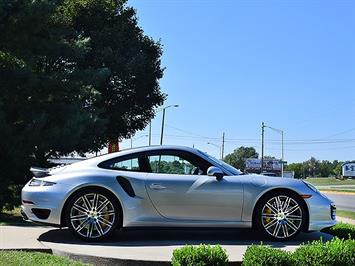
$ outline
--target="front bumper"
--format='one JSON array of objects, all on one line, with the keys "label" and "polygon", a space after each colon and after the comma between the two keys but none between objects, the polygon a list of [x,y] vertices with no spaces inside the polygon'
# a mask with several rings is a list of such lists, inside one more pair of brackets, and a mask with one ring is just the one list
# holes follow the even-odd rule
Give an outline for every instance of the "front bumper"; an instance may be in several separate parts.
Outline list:
[{"label": "front bumper", "polygon": [[325,228],[332,227],[337,223],[336,218],[336,208],[334,203],[329,199],[325,195],[316,193],[318,194],[313,194],[311,198],[305,200],[308,206],[309,214],[309,226],[308,231],[319,231]]}]

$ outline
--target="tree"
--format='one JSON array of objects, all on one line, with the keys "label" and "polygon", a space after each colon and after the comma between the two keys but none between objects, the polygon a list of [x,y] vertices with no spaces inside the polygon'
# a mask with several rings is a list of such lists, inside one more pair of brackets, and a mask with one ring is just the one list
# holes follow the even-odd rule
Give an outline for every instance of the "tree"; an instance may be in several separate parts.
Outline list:
[{"label": "tree", "polygon": [[302,163],[294,163],[290,164],[286,165],[286,166],[285,170],[289,171],[293,171],[294,173],[294,177],[297,179],[305,178],[304,173],[304,168]]},{"label": "tree", "polygon": [[318,171],[317,176],[322,177],[328,177],[332,175],[333,173],[333,169],[334,169],[333,165],[330,161],[326,160],[322,160],[319,164],[319,173]]},{"label": "tree", "polygon": [[245,147],[243,146],[236,149],[231,153],[225,156],[224,161],[229,164],[242,171],[244,171],[245,167],[245,163],[246,159],[251,158],[258,158],[258,154],[255,149],[256,148],[250,147]]},{"label": "tree", "polygon": [[31,164],[45,164],[48,157],[68,154],[72,152],[85,153],[99,150],[106,144],[108,139],[127,137],[144,128],[154,116],[154,109],[163,103],[165,96],[160,90],[158,81],[163,76],[163,70],[160,65],[161,45],[145,35],[142,29],[138,27],[134,9],[127,6],[125,0],[112,1],[108,0],[63,0],[59,1],[41,0],[2,0],[0,4],[0,144],[1,151],[0,158],[1,181],[0,190],[0,208],[13,197],[8,188],[18,190],[28,178],[28,169]]},{"label": "tree", "polygon": [[334,160],[333,163],[333,168],[332,172],[336,177],[340,177],[342,174],[342,164],[345,162],[340,162],[336,160]]},{"label": "tree", "polygon": [[319,171],[319,162],[316,158],[312,157],[310,159],[304,162],[303,161],[303,166],[305,171],[305,175],[308,176],[315,177]]}]

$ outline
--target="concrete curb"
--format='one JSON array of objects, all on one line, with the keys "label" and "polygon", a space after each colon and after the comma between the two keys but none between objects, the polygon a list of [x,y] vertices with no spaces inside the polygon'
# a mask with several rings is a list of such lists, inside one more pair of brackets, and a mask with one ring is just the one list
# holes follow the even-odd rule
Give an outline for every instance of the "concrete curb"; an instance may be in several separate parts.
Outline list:
[{"label": "concrete curb", "polygon": [[39,248],[41,249],[35,248],[11,248],[7,249],[0,249],[0,251],[15,251],[32,252],[37,252],[49,254],[53,254],[52,250],[48,248],[49,249]]}]

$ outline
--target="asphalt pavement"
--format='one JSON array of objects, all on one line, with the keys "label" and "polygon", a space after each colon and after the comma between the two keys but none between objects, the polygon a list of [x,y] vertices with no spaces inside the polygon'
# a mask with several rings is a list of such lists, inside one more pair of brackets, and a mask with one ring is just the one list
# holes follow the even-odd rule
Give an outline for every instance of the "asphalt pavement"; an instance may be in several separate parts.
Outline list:
[{"label": "asphalt pavement", "polygon": [[323,192],[323,194],[324,194],[332,200],[334,201],[338,210],[343,210],[355,212],[355,194],[351,194],[331,193]]}]

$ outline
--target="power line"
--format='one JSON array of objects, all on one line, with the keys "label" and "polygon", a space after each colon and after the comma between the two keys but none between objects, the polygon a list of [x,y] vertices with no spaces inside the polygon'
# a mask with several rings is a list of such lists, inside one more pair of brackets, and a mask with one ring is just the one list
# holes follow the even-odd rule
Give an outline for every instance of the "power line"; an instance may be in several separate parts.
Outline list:
[{"label": "power line", "polygon": [[340,135],[350,132],[355,130],[355,128],[352,128],[347,130],[331,135],[325,138],[330,138]]}]

